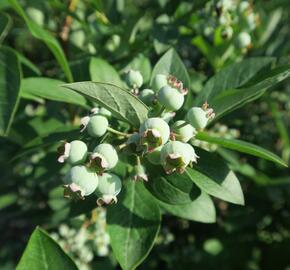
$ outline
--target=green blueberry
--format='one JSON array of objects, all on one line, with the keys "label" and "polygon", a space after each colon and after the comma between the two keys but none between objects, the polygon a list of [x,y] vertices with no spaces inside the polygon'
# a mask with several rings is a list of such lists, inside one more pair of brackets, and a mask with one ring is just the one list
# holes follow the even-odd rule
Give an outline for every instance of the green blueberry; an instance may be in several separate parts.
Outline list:
[{"label": "green blueberry", "polygon": [[182,94],[176,89],[169,86],[164,86],[159,90],[157,98],[160,104],[162,104],[166,109],[171,111],[175,111],[179,110],[182,106],[184,102],[184,95]]},{"label": "green blueberry", "polygon": [[140,100],[146,104],[148,106],[152,105],[153,103],[153,101],[155,97],[155,92],[151,89],[145,89],[141,91],[139,95]]},{"label": "green blueberry", "polygon": [[87,128],[88,134],[93,137],[100,137],[104,135],[106,133],[108,125],[109,125],[107,118],[101,115],[92,115],[91,117],[90,115],[89,121],[86,128]]},{"label": "green blueberry", "polygon": [[96,192],[99,197],[98,202],[97,200],[98,205],[115,203],[117,202],[117,196],[120,192],[122,187],[122,183],[120,179],[117,175],[109,173],[103,173],[99,178],[99,184],[97,189]]},{"label": "green blueberry", "polygon": [[192,154],[189,150],[188,144],[178,141],[171,141],[169,142],[163,146],[160,155],[160,160],[161,164],[165,170],[166,173],[169,174],[175,172],[183,173],[185,169],[189,164],[192,160]]},{"label": "green blueberry", "polygon": [[67,197],[75,199],[84,199],[84,197],[89,195],[93,193],[96,189],[98,185],[98,178],[97,174],[85,166],[82,166],[78,165],[71,168],[67,174],[65,178],[64,192],[64,196]]},{"label": "green blueberry", "polygon": [[158,74],[155,76],[154,77],[152,81],[152,87],[155,92],[157,92],[163,87],[167,85],[168,85],[167,75],[162,74]]},{"label": "green blueberry", "polygon": [[251,45],[251,37],[249,33],[245,32],[241,32],[241,34],[240,32],[237,38],[237,46],[242,49],[247,48]]},{"label": "green blueberry", "polygon": [[141,138],[141,144],[146,146],[147,147],[149,152],[152,151],[159,146],[164,144],[168,141],[170,133],[170,129],[167,123],[161,118],[160,118],[154,117],[156,118],[151,118],[147,119],[144,123],[142,123],[139,130]]},{"label": "green blueberry", "polygon": [[139,88],[143,85],[143,78],[140,72],[135,70],[129,70],[126,74],[126,75],[125,79],[129,87],[134,88],[132,89]]},{"label": "green blueberry", "polygon": [[60,155],[58,159],[59,162],[62,163],[66,160],[72,165],[77,165],[85,162],[85,161],[87,157],[87,151],[88,153],[87,145],[83,142],[79,140],[75,140],[69,143],[66,143],[62,146],[59,149]]},{"label": "green blueberry", "polygon": [[209,119],[207,116],[207,112],[201,108],[199,107],[192,107],[188,112],[186,116],[188,122],[197,130],[203,129],[205,128],[207,124]]},{"label": "green blueberry", "polygon": [[104,143],[99,145],[94,149],[94,150],[91,156],[91,160],[93,168],[94,167],[96,167],[97,171],[101,173],[106,170],[109,170],[113,168],[117,165],[118,161],[118,157],[117,153],[115,149],[111,144]]},{"label": "green blueberry", "polygon": [[103,107],[96,107],[92,109],[91,112],[92,115],[101,115],[108,118],[112,116],[112,113],[110,111]]},{"label": "green blueberry", "polygon": [[231,26],[227,26],[221,31],[221,35],[223,39],[227,39],[228,40],[232,38],[234,31],[233,33],[233,28]]},{"label": "green blueberry", "polygon": [[187,142],[192,138],[194,137],[197,132],[195,128],[189,124],[186,125],[179,128],[179,126],[180,126],[186,123],[186,121],[182,120],[178,120],[180,121],[176,121],[172,127],[173,132],[176,134],[176,139],[186,143]]}]

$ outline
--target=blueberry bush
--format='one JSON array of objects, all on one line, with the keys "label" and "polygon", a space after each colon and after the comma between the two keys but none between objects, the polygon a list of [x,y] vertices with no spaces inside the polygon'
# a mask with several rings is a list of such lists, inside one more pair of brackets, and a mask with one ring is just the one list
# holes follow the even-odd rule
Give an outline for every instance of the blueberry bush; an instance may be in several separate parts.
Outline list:
[{"label": "blueberry bush", "polygon": [[2,173],[0,187],[1,240],[0,268],[21,270],[62,269],[182,269],[290,269],[290,261],[286,251],[290,248],[289,209],[289,158],[290,154],[289,131],[290,86],[289,41],[290,26],[287,20],[290,14],[287,1],[210,0],[206,1],[144,0],[66,0],[1,0],[0,6],[0,156]]}]

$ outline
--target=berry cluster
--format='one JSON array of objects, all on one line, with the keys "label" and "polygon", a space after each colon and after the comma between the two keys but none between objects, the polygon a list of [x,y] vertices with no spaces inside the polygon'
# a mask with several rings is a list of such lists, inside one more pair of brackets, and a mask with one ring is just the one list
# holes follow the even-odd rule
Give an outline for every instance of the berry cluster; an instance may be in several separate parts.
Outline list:
[{"label": "berry cluster", "polygon": [[214,1],[209,1],[203,10],[200,11],[199,14],[200,19],[198,24],[196,26],[196,30],[201,34],[205,36],[210,39],[213,39],[219,34],[223,40],[230,40],[234,37],[236,46],[243,51],[249,49],[252,45],[251,31],[254,31],[259,24],[260,19],[258,14],[254,10],[253,6],[250,1],[244,0],[220,0],[216,2]]},{"label": "berry cluster", "polygon": [[[186,167],[197,161],[197,156],[192,145],[188,143],[198,131],[204,129],[214,116],[214,112],[206,103],[201,107],[193,107],[188,111],[184,120],[179,120],[171,124],[177,110],[181,108],[184,102],[184,98],[188,91],[180,80],[169,74],[157,74],[152,81],[152,89],[139,90],[143,83],[143,77],[139,71],[131,70],[126,73],[126,81],[132,92],[150,108],[150,117],[141,124],[138,130],[133,130],[130,134],[119,131],[109,127],[110,112],[103,108],[94,108],[89,115],[81,119],[81,133],[87,133],[92,139],[103,137],[100,144],[95,147],[90,153],[85,142],[78,140],[64,143],[59,149],[59,156],[58,161],[62,163],[66,161],[72,166],[65,177],[64,196],[76,199],[81,199],[95,192],[99,198],[97,202],[99,205],[112,203],[117,201],[116,197],[121,189],[121,181],[118,176],[109,172],[118,164],[118,155],[116,149],[121,150],[126,154],[136,156],[137,162],[133,179],[149,181],[142,161],[146,160],[155,165],[161,165],[166,173],[170,174],[174,172],[183,173]],[[114,146],[108,143],[104,143],[108,131],[126,140],[120,145]]]}]

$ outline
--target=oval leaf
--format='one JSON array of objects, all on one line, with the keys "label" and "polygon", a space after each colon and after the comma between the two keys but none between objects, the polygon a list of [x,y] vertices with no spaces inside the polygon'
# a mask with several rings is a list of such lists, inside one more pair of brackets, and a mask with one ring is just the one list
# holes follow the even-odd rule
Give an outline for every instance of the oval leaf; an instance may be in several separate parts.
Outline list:
[{"label": "oval leaf", "polygon": [[137,127],[143,122],[147,119],[148,110],[147,106],[143,103],[135,96],[128,91],[124,89],[109,83],[93,82],[78,82],[80,83],[75,83],[63,85],[63,87],[73,90],[97,103],[112,112],[113,115],[121,120],[125,121]]},{"label": "oval leaf", "polygon": [[18,265],[16,269],[19,270],[36,270],[43,269],[47,270],[66,269],[76,270],[78,269],[71,258],[67,255],[53,239],[44,231],[39,228],[36,228],[31,236],[27,246]]},{"label": "oval leaf", "polygon": [[0,136],[7,136],[15,114],[19,99],[20,85],[21,76],[19,63],[16,55],[10,49],[1,47],[0,52],[0,86],[1,84],[0,91]]},{"label": "oval leaf", "polygon": [[187,168],[186,173],[193,182],[203,191],[213,196],[232,203],[237,204],[244,205],[244,198],[242,190],[239,182],[236,176],[233,171],[231,171],[218,155],[199,149],[197,152],[200,158],[194,168]]},{"label": "oval leaf", "polygon": [[273,62],[275,58],[269,57],[253,57],[255,58],[250,58],[237,63],[232,64],[223,69],[215,75],[208,80],[203,89],[199,94],[196,100],[195,105],[201,105],[207,101],[211,106],[211,100],[220,93],[229,89],[233,89],[237,88],[246,83],[252,78],[260,71],[264,68],[268,66]]},{"label": "oval leaf", "polygon": [[216,220],[216,213],[214,205],[212,200],[209,195],[208,195],[204,192],[202,192],[195,200],[191,202],[186,204],[178,205],[167,204],[163,202],[159,201],[158,202],[161,208],[165,209],[165,211],[175,216],[186,219],[205,223],[214,223]]},{"label": "oval leaf", "polygon": [[152,79],[158,74],[167,74],[174,75],[177,79],[181,80],[186,88],[189,88],[190,84],[190,79],[187,70],[182,61],[177,53],[174,49],[170,49],[164,54],[156,64],[152,72],[151,83],[152,85]]},{"label": "oval leaf", "polygon": [[253,144],[239,140],[233,139],[227,139],[218,137],[214,137],[209,135],[204,132],[200,132],[196,135],[196,139],[213,143],[220,145],[226,148],[232,149],[240,152],[245,153],[265,159],[287,167],[287,164],[279,157],[273,153],[263,148]]},{"label": "oval leaf", "polygon": [[146,258],[153,246],[154,242],[159,230],[161,219],[159,208],[148,192],[144,187],[142,182],[137,182],[129,180],[125,184],[120,197],[120,201],[115,205],[109,207],[107,214],[108,229],[112,248],[116,258],[124,270],[133,270]]}]

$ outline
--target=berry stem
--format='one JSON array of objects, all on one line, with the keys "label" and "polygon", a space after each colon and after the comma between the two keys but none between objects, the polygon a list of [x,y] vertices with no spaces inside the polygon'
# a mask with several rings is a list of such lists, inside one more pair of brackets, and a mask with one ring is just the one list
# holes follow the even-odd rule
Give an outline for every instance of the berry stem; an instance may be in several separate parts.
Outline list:
[{"label": "berry stem", "polygon": [[160,110],[156,115],[156,117],[158,117],[162,115],[166,109],[165,106],[162,106]]},{"label": "berry stem", "polygon": [[126,137],[128,137],[132,135],[127,133],[121,132],[112,128],[108,127],[107,129],[108,131],[117,135],[123,136]]}]

